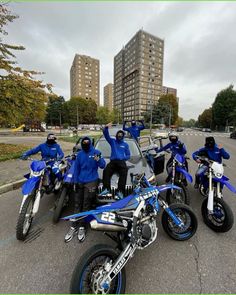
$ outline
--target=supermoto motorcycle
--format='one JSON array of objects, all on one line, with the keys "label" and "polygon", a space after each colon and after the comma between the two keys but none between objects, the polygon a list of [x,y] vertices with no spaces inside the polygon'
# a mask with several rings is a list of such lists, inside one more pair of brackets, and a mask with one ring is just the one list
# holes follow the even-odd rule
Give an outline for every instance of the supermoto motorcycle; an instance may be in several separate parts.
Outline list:
[{"label": "supermoto motorcycle", "polygon": [[184,203],[188,205],[190,204],[190,197],[189,192],[187,188],[187,182],[188,182],[192,183],[193,179],[190,173],[187,171],[186,162],[188,158],[184,156],[177,153],[173,158],[172,162],[170,167],[167,167],[168,175],[167,180],[181,188],[181,190],[169,189],[166,194],[166,200],[168,204],[175,203]]},{"label": "supermoto motorcycle", "polygon": [[[41,160],[35,160],[31,158],[27,158],[32,161],[30,168],[30,173],[25,175],[27,181],[23,184],[22,189],[23,199],[20,208],[19,215],[16,228],[16,238],[19,240],[25,240],[29,231],[34,217],[38,211],[41,199],[44,193],[49,194],[59,190],[61,186],[62,173],[66,166],[61,160],[51,159],[47,161]],[[53,181],[51,176],[52,172],[57,176]]]},{"label": "supermoto motorcycle", "polygon": [[197,219],[191,208],[184,204],[173,204],[169,206],[161,197],[160,193],[168,189],[179,189],[177,186],[170,184],[159,186],[151,186],[143,174],[134,176],[134,190],[132,194],[119,201],[98,207],[93,210],[76,214],[64,218],[62,219],[75,221],[84,218],[90,225],[92,229],[103,231],[111,238],[117,242],[117,248],[113,248],[112,246],[99,244],[92,247],[84,254],[78,262],[73,274],[71,282],[70,291],[72,293],[86,294],[91,293],[98,294],[116,294],[125,293],[126,278],[125,265],[134,254],[137,249],[142,250],[154,242],[157,236],[157,229],[156,218],[161,206],[164,210],[162,217],[162,225],[166,233],[173,239],[181,241],[187,240],[193,236],[197,229]]},{"label": "supermoto motorcycle", "polygon": [[73,177],[74,175],[74,169],[75,165],[76,153],[75,154],[65,157],[66,165],[65,171],[63,177],[62,183],[62,187],[59,195],[55,203],[54,213],[53,214],[53,223],[57,223],[59,220],[62,213],[64,207],[68,205],[70,196],[72,195],[75,190],[75,186]]},{"label": "supermoto motorcycle", "polygon": [[208,227],[217,232],[225,232],[229,231],[232,227],[234,222],[234,216],[232,211],[228,204],[223,200],[223,189],[225,185],[232,193],[236,193],[236,188],[232,186],[229,182],[229,178],[224,175],[224,168],[225,164],[220,163],[210,160],[205,157],[196,157],[201,161],[201,165],[205,165],[207,168],[206,172],[200,175],[200,180],[199,191],[205,198],[202,203],[201,210],[202,215],[205,223]]}]

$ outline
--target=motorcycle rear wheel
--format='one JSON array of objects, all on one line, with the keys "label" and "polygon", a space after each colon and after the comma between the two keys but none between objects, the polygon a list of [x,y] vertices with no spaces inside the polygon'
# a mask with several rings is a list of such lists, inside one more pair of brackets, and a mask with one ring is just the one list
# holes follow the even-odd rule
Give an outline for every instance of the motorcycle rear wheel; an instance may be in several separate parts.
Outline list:
[{"label": "motorcycle rear wheel", "polygon": [[65,207],[65,203],[68,193],[68,189],[67,187],[63,187],[60,195],[55,209],[53,215],[53,223],[58,223],[59,220],[62,212],[63,210],[64,205]]},{"label": "motorcycle rear wheel", "polygon": [[207,207],[208,199],[209,198],[205,198],[202,203],[201,210],[203,218],[204,223],[215,232],[225,232],[229,231],[232,227],[234,223],[234,216],[232,210],[224,200],[220,198],[214,198],[213,209],[213,214],[209,214]]},{"label": "motorcycle rear wheel", "polygon": [[[107,259],[110,260],[115,261],[119,255],[119,254],[112,246],[99,244],[94,246],[85,252],[85,253],[80,259],[77,264],[72,277],[70,288],[70,294],[85,294],[98,293],[100,292],[98,284],[96,282],[96,278],[103,269],[103,265]],[[111,282],[108,290],[106,290],[105,294],[125,294],[126,279],[126,275],[125,270],[123,267],[122,269]]]}]

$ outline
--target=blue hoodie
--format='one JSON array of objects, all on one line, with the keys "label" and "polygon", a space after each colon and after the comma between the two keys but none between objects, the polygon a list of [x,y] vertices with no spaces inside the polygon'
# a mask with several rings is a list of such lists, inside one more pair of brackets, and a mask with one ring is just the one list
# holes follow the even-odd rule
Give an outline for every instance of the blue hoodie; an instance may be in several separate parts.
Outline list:
[{"label": "blue hoodie", "polygon": [[122,139],[123,140],[118,140],[110,137],[108,129],[108,127],[103,128],[103,132],[104,136],[111,147],[111,155],[110,159],[113,160],[123,160],[125,161],[130,159],[130,154],[129,145]]},{"label": "blue hoodie", "polygon": [[55,143],[51,145],[50,145],[45,142],[30,150],[24,153],[23,156],[29,157],[28,156],[36,154],[41,151],[41,155],[42,159],[46,160],[55,159],[62,159],[64,156],[64,154],[59,144]]},{"label": "blue hoodie", "polygon": [[165,151],[169,149],[171,152],[173,157],[177,154],[184,155],[188,152],[187,151],[185,146],[184,143],[182,148],[179,147],[180,144],[182,144],[179,140],[175,143],[171,143],[171,142],[167,144],[161,148],[156,150],[158,152]]},{"label": "blue hoodie", "polygon": [[126,121],[124,121],[123,128],[123,130],[128,131],[135,140],[137,141],[138,137],[140,137],[140,131],[144,129],[145,129],[145,127],[143,121],[139,121],[143,124],[140,126],[139,126],[135,124],[134,126],[128,127],[124,126],[126,125]]},{"label": "blue hoodie", "polygon": [[208,157],[209,159],[219,163],[222,163],[222,158],[227,159],[231,158],[230,157],[229,153],[228,153],[222,148],[217,148],[219,147],[215,144],[214,148],[212,149],[211,149],[204,147],[193,153],[192,156],[195,161],[197,160],[197,156],[204,155],[204,154],[209,156]]},{"label": "blue hoodie", "polygon": [[89,137],[85,137],[81,140],[88,139],[90,142],[90,148],[88,152],[86,152],[83,150],[79,151],[76,158],[75,164],[74,177],[75,183],[87,183],[92,182],[98,180],[99,176],[98,175],[98,168],[104,169],[106,165],[105,159],[101,158],[100,157],[99,161],[94,160],[94,155],[100,155],[101,153],[100,151],[95,149],[93,146]]}]

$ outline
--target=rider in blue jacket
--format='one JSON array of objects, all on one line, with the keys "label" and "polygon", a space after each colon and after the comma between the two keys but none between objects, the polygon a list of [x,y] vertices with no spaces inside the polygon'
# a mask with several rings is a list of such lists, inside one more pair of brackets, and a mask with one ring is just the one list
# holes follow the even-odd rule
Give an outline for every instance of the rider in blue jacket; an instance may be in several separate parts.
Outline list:
[{"label": "rider in blue jacket", "polygon": [[[77,187],[74,196],[75,207],[74,208],[75,213],[78,213],[80,211],[89,211],[95,201],[97,185],[98,185],[98,168],[104,169],[106,165],[105,161],[102,157],[101,152],[93,147],[90,137],[84,137],[81,142],[81,146],[82,150],[78,152],[75,163],[74,178]],[[73,222],[68,232],[65,237],[65,242],[69,242],[73,238],[74,234],[78,231],[78,239],[80,242],[84,242],[86,232],[85,227],[86,223],[83,221],[78,222]]]},{"label": "rider in blue jacket", "polygon": [[[215,161],[219,163],[222,163],[222,158],[224,159],[228,159],[230,158],[230,154],[224,150],[224,148],[220,145],[216,145],[214,137],[206,137],[205,142],[205,147],[201,148],[193,153],[192,156],[195,161],[200,164],[202,162],[198,157],[198,156],[205,157],[211,160]],[[195,178],[195,183],[194,188],[198,188],[200,183],[200,177],[205,173],[208,168],[205,162],[204,163],[204,164],[200,166],[199,167],[196,173]]]},{"label": "rider in blue jacket", "polygon": [[48,163],[48,165],[50,165],[52,169],[51,172],[53,173],[48,174],[48,180],[49,188],[51,189],[54,187],[57,191],[60,187],[60,181],[56,181],[61,179],[61,173],[58,166],[58,162],[55,161],[57,160],[61,160],[64,156],[64,154],[59,144],[56,143],[56,136],[52,133],[47,134],[47,138],[46,142],[41,144],[30,150],[24,153],[23,154],[20,158],[24,160],[25,160],[30,156],[36,154],[40,152],[43,160],[48,161],[51,159],[53,160]]},{"label": "rider in blue jacket", "polygon": [[131,121],[131,125],[130,127],[126,127],[126,123],[129,121],[124,121],[123,125],[123,129],[124,131],[128,131],[135,140],[138,141],[138,139],[140,136],[140,131],[145,129],[145,126],[143,121],[141,120],[136,121],[141,123],[141,125],[137,125],[135,120],[133,120]]},{"label": "rider in blue jacket", "polygon": [[110,190],[110,184],[112,175],[116,172],[119,174],[118,189],[115,197],[118,199],[124,198],[126,182],[128,170],[126,163],[126,161],[130,159],[130,153],[129,146],[124,140],[124,136],[125,134],[123,130],[119,130],[116,134],[116,138],[111,138],[109,134],[108,128],[112,126],[112,123],[108,123],[103,130],[104,136],[111,147],[111,155],[109,163],[104,170],[103,177],[103,185],[104,189],[99,196],[106,196],[111,195]]},{"label": "rider in blue jacket", "polygon": [[[170,132],[172,133],[169,133],[169,138],[170,142],[164,146],[159,149],[155,149],[158,153],[162,151],[170,150],[171,152],[171,156],[166,165],[166,167],[168,175],[170,175],[171,171],[170,169],[171,169],[173,158],[174,158],[176,154],[185,155],[187,152],[185,145],[178,139],[178,135],[174,132]],[[186,160],[185,162],[185,166],[187,171],[188,171],[188,164]],[[169,179],[168,176],[166,181],[170,180]]]},{"label": "rider in blue jacket", "polygon": [[43,143],[28,151],[24,153],[21,157],[22,159],[26,159],[31,155],[37,154],[39,151],[41,154],[41,156],[43,160],[57,159],[61,160],[64,156],[64,154],[59,144],[56,143],[56,138],[54,134],[52,133],[51,133],[47,135],[47,139],[45,143]]}]

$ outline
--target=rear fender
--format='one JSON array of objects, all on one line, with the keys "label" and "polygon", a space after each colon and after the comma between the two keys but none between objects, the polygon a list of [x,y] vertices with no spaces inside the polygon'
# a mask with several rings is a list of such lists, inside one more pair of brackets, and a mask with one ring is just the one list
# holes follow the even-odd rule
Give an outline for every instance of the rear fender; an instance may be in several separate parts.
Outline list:
[{"label": "rear fender", "polygon": [[177,171],[183,174],[188,181],[188,182],[192,183],[193,182],[193,178],[192,178],[191,174],[190,174],[184,169],[178,166],[176,167],[176,171]]},{"label": "rear fender", "polygon": [[221,178],[213,178],[214,183],[215,182],[219,182],[224,185],[231,191],[236,194],[236,188],[233,186],[228,182],[228,178],[224,176]]},{"label": "rear fender", "polygon": [[159,192],[162,192],[166,190],[173,189],[181,190],[181,188],[175,185],[171,184],[165,184],[163,185],[157,187],[157,188]]},{"label": "rear fender", "polygon": [[22,193],[23,195],[27,195],[31,193],[35,188],[38,188],[41,176],[38,176],[36,177],[29,178],[23,185],[22,188]]}]

